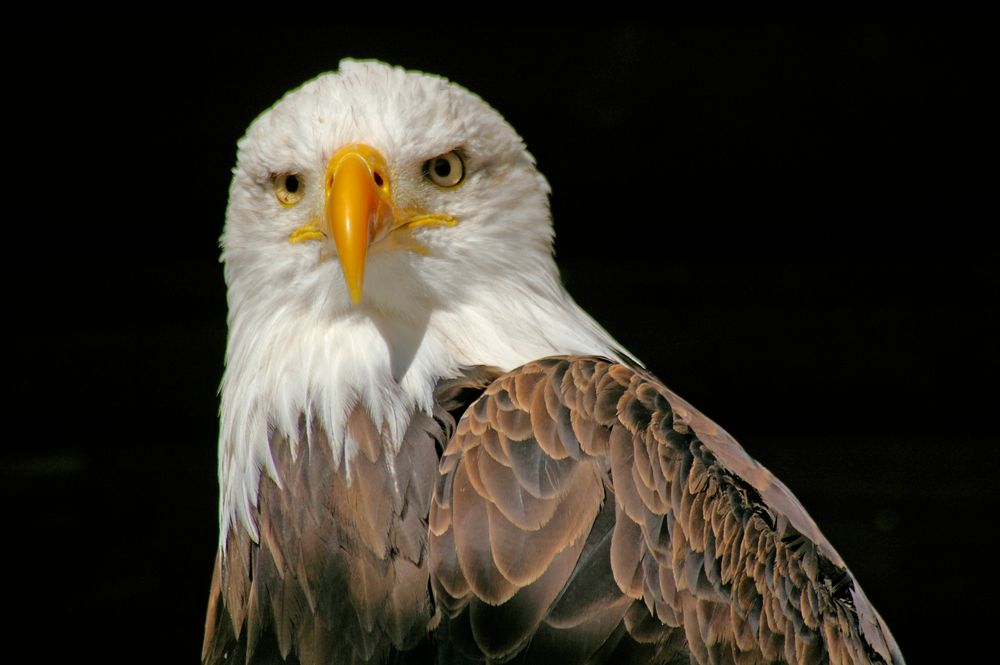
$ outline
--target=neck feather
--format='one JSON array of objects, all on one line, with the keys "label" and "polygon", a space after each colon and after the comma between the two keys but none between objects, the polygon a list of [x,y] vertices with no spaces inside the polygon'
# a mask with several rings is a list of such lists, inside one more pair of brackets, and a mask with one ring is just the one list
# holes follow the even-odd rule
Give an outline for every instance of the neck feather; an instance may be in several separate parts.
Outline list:
[{"label": "neck feather", "polygon": [[[257,540],[257,529],[254,517],[261,471],[280,483],[270,451],[270,440],[277,435],[287,437],[292,446],[309,445],[311,423],[323,427],[335,465],[351,478],[351,465],[359,446],[348,433],[347,420],[352,410],[360,404],[379,428],[388,461],[395,457],[414,412],[431,413],[434,388],[439,379],[455,377],[463,366],[490,365],[509,370],[531,360],[552,354],[596,354],[621,359],[620,346],[573,301],[560,284],[515,294],[483,293],[477,301],[429,309],[424,321],[367,307],[357,307],[334,319],[315,311],[273,307],[265,316],[234,315],[231,319],[226,373],[223,381],[220,436],[220,537],[223,544],[229,528],[238,522]],[[310,423],[301,442],[300,422]]]}]

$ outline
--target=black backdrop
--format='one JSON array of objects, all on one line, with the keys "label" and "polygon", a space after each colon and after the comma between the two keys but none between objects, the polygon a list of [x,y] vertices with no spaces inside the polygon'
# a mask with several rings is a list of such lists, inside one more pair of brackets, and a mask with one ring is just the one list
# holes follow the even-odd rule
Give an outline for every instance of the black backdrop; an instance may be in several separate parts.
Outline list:
[{"label": "black backdrop", "polygon": [[988,591],[994,563],[981,533],[995,530],[997,450],[994,428],[998,340],[996,222],[995,116],[987,106],[989,31],[977,23],[853,24],[812,19],[796,24],[650,22],[598,29],[428,27],[343,24],[300,8],[247,9],[237,21],[220,15],[56,13],[7,26],[25,33],[31,46],[6,44],[7,80],[7,291],[11,408],[0,470],[7,517],[4,558],[18,608],[15,646],[42,650],[43,662],[82,652],[113,661],[196,660],[216,539],[216,392],[223,367],[226,302],[217,247],[236,142],[249,122],[288,89],[352,56],[376,58],[447,76],[485,97],[521,132],[553,187],[557,258],[572,294],[656,374],[734,435],[794,490],[854,571],[913,663],[925,662],[942,647],[970,656],[980,649],[976,604]]}]

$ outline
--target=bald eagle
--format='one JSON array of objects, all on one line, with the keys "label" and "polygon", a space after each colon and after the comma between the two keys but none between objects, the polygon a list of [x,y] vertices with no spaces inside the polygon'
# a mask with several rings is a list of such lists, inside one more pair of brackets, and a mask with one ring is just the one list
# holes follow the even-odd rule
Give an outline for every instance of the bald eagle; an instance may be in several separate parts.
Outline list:
[{"label": "bald eagle", "polygon": [[718,426],[664,386],[573,301],[561,283],[553,257],[548,185],[515,130],[479,97],[441,78],[372,62],[347,61],[288,94],[253,122],[239,145],[222,243],[230,313],[219,439],[220,541],[210,594],[202,659],[204,663],[293,663],[904,663],[891,634],[843,562],[790,491]]}]

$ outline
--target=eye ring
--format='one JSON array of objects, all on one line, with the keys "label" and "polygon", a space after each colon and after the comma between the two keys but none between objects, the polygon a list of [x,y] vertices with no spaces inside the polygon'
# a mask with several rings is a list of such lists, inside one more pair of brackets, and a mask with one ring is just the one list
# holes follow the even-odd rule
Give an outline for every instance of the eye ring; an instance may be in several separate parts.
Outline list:
[{"label": "eye ring", "polygon": [[453,188],[464,182],[465,170],[464,161],[458,151],[453,150],[428,160],[423,165],[423,175],[434,184],[442,188]]},{"label": "eye ring", "polygon": [[304,178],[299,174],[277,174],[272,178],[275,196],[278,202],[284,207],[293,207],[301,201],[304,195]]}]

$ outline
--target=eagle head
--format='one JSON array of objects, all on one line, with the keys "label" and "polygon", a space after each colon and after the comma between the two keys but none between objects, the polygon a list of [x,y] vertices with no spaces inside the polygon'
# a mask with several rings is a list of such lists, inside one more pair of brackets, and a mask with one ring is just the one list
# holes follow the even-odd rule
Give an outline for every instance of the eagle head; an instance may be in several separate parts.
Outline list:
[{"label": "eagle head", "polygon": [[530,289],[533,273],[551,271],[551,227],[547,202],[548,186],[517,133],[500,115],[476,95],[444,79],[377,63],[347,60],[335,72],[324,74],[292,91],[253,122],[239,146],[222,244],[232,315],[239,316],[243,307],[316,309],[328,316],[348,315],[356,307],[399,312],[445,306],[475,294],[482,283],[495,284],[498,277]]}]

